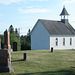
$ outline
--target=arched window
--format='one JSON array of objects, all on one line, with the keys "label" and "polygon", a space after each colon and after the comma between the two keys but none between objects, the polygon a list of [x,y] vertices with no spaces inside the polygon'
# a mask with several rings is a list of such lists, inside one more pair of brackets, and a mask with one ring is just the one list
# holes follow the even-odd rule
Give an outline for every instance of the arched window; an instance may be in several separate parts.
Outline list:
[{"label": "arched window", "polygon": [[70,45],[72,45],[72,38],[70,38]]},{"label": "arched window", "polygon": [[58,46],[58,38],[56,38],[56,46]]},{"label": "arched window", "polygon": [[63,44],[65,47],[65,38],[63,38]]}]

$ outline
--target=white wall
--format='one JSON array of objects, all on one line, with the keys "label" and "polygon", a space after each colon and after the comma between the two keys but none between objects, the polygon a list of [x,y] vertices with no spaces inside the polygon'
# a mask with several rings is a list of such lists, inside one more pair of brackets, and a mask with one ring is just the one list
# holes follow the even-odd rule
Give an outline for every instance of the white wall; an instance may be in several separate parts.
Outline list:
[{"label": "white wall", "polygon": [[40,50],[45,49],[50,49],[50,36],[48,32],[39,20],[36,25],[31,34],[31,50],[35,50],[42,49]]},{"label": "white wall", "polygon": [[[73,35],[51,35],[50,38],[50,50],[52,46],[54,49],[75,49],[75,36]],[[56,38],[58,38],[58,46],[56,46]],[[65,38],[65,46],[63,46],[63,38]],[[72,38],[72,45],[70,45],[70,38]]]}]

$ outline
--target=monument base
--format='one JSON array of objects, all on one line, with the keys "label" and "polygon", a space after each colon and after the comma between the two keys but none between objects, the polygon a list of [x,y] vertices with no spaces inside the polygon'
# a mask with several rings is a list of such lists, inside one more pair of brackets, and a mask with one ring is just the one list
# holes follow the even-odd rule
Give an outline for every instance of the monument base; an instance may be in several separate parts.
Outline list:
[{"label": "monument base", "polygon": [[14,72],[14,70],[12,66],[0,66],[0,73],[9,72]]}]

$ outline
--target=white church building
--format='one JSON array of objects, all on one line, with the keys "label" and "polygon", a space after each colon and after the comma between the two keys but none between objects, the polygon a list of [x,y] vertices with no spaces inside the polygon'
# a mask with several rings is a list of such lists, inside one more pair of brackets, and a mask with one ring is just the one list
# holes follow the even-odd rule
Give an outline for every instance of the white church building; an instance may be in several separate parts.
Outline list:
[{"label": "white church building", "polygon": [[47,50],[51,49],[52,46],[54,48],[52,49],[57,49],[61,50],[66,49],[75,49],[75,29],[69,24],[68,19],[68,15],[69,15],[66,9],[64,8],[66,7],[64,7],[60,15],[61,17],[61,21],[48,20],[40,19],[39,19],[33,28],[31,32],[31,50]]}]

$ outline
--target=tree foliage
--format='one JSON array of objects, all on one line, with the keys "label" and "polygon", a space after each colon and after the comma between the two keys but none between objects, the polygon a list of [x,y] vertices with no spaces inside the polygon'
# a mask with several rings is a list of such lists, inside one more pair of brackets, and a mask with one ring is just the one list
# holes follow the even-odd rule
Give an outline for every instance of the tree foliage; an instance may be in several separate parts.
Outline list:
[{"label": "tree foliage", "polygon": [[[19,33],[17,27],[14,32],[14,27],[12,25],[9,27],[10,37],[10,43],[12,50],[13,48],[13,42],[17,42],[18,47],[17,45],[18,50],[29,50],[31,49],[31,45],[30,32],[30,28],[28,31],[27,35],[23,36],[23,34],[20,38]],[[1,46],[3,49],[4,45],[4,35],[0,35],[1,41]],[[20,48],[21,45],[21,49]]]},{"label": "tree foliage", "polygon": [[19,33],[17,28],[15,28],[15,32],[14,32],[16,36],[19,36]]},{"label": "tree foliage", "polygon": [[17,42],[17,47],[19,51],[20,49],[20,48],[19,44],[20,46],[19,41],[19,37],[15,36],[17,35],[11,34],[10,35],[10,42],[12,50],[13,48],[13,42]]},{"label": "tree foliage", "polygon": [[31,41],[29,33],[30,35],[30,30],[29,28],[27,35],[23,36],[22,34],[21,39],[21,50],[30,50],[31,48]]},{"label": "tree foliage", "polygon": [[30,50],[31,48],[31,43],[30,38],[27,37],[29,36],[23,36],[22,34],[21,39],[21,50]]},{"label": "tree foliage", "polygon": [[14,35],[14,29],[12,25],[10,25],[9,30],[10,34],[12,34],[13,33]]},{"label": "tree foliage", "polygon": [[3,50],[4,44],[4,35],[0,35],[1,41],[1,47]]},{"label": "tree foliage", "polygon": [[17,47],[19,51],[20,50],[20,46],[19,39],[19,34],[17,28],[16,28],[14,32],[14,27],[12,25],[9,27],[10,37],[10,42],[12,50],[13,48],[13,42],[17,42],[17,46],[18,45]]}]

